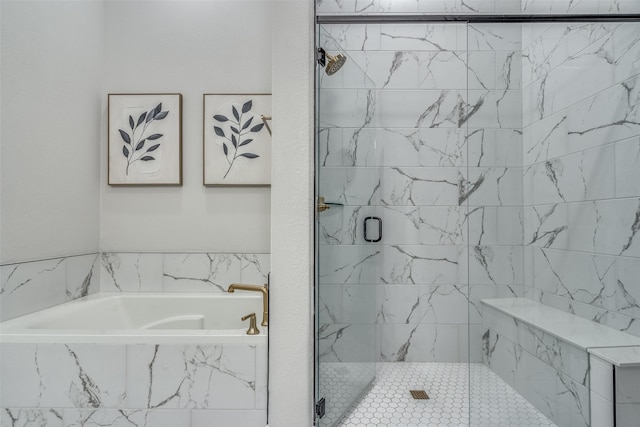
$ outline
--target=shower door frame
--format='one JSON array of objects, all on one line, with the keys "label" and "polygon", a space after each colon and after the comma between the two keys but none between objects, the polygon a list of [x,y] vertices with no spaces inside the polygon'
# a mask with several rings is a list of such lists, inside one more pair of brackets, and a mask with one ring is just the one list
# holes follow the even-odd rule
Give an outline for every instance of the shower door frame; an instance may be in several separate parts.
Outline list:
[{"label": "shower door frame", "polygon": [[[315,20],[316,44],[319,40],[319,29],[321,24],[373,24],[446,23],[486,24],[525,23],[614,23],[635,22],[640,23],[640,13],[624,14],[615,14],[519,14],[503,15],[481,14],[435,14],[429,15],[413,14],[394,14],[390,15],[378,14],[363,15],[353,14],[329,15],[316,15]],[[318,83],[319,73],[318,67],[315,67],[314,81],[315,89],[314,115],[316,124],[314,134],[314,168],[315,178],[314,201],[318,196],[318,142],[319,116],[318,105],[320,88]],[[319,394],[319,373],[318,318],[316,312],[314,316],[315,325],[314,356],[314,402],[321,398]],[[317,238],[318,214],[316,211],[314,224],[316,236],[315,242],[314,289],[314,310],[318,310],[318,297],[319,293],[318,270],[319,243]],[[469,421],[472,426],[471,413],[469,410]],[[318,420],[314,414],[314,426]],[[465,244],[470,245],[470,241]]]}]

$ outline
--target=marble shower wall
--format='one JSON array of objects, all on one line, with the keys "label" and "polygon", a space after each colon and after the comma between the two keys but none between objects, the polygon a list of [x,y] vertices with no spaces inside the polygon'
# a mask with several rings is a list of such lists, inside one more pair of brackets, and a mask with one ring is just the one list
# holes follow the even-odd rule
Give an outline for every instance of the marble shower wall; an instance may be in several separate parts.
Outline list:
[{"label": "marble shower wall", "polygon": [[637,282],[640,272],[640,153],[640,23],[607,24],[540,24],[523,26],[523,139],[526,296],[546,304],[640,337],[640,287]]},{"label": "marble shower wall", "polygon": [[[345,204],[321,214],[321,321],[329,334],[322,341],[326,361],[347,361],[347,345],[340,345],[338,338],[349,342],[375,323],[380,361],[462,361],[468,359],[468,322],[473,323],[473,360],[480,360],[481,322],[477,298],[522,295],[522,205],[520,59],[520,26],[505,25],[497,28],[456,24],[410,25],[330,25],[321,28],[321,45],[332,54],[344,50],[350,59],[341,71],[331,77],[322,74],[319,94],[321,191],[326,201]],[[367,244],[362,237],[364,217],[374,215],[382,217],[384,226],[381,245]],[[467,243],[472,243],[469,263]],[[471,319],[467,303],[471,294]]]}]

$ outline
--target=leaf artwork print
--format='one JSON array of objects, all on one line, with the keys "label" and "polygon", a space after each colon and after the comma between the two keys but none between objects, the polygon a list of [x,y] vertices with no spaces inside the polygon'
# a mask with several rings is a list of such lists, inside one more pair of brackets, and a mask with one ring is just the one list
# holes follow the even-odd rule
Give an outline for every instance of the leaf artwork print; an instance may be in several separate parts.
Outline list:
[{"label": "leaf artwork print", "polygon": [[141,114],[136,120],[129,114],[128,123],[130,128],[129,132],[119,128],[120,135],[124,142],[122,153],[127,160],[126,175],[129,175],[129,167],[134,163],[138,161],[154,161],[153,152],[157,150],[161,144],[154,142],[162,137],[164,134],[156,133],[152,133],[150,126],[154,121],[165,119],[170,111],[162,111],[162,103],[160,103],[154,108]]},{"label": "leaf artwork print", "polygon": [[222,149],[224,155],[229,165],[223,178],[224,180],[231,170],[237,158],[256,159],[259,155],[249,152],[247,146],[253,142],[252,134],[256,134],[263,129],[265,123],[253,123],[256,116],[249,114],[253,106],[253,101],[249,100],[243,104],[241,108],[232,105],[231,109],[232,117],[220,114],[213,115],[213,120],[221,125],[214,125],[214,131],[217,136],[223,138]]}]

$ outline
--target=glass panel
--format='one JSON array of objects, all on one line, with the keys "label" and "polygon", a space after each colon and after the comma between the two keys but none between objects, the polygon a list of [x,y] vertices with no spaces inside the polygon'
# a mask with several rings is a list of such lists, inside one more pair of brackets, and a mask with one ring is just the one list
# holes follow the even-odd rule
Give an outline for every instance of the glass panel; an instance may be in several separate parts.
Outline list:
[{"label": "glass panel", "polygon": [[[470,200],[469,276],[471,293],[470,308],[471,384],[471,425],[534,425],[587,426],[591,424],[588,353],[567,341],[499,312],[479,302],[486,299],[522,297],[629,334],[629,338],[640,335],[636,298],[640,293],[637,279],[640,268],[640,246],[637,239],[640,198],[640,97],[639,93],[640,23],[543,23],[470,25],[469,32],[470,85],[478,85],[488,66],[494,69],[493,85],[470,90],[471,109],[483,98],[477,121],[469,120],[469,185],[482,182]],[[603,425],[615,425],[603,411],[596,412]]]},{"label": "glass panel", "polygon": [[316,388],[318,399],[325,398],[325,415],[317,423],[321,426],[334,426],[376,377],[376,285],[380,279],[379,267],[383,264],[379,241],[386,229],[380,214],[381,173],[377,165],[378,155],[375,133],[369,130],[375,125],[376,111],[376,92],[374,83],[361,69],[357,58],[348,49],[360,30],[355,26],[333,25],[319,28],[318,46],[327,51],[327,68],[318,68],[317,114],[316,193],[324,199],[323,211],[317,213],[316,233],[317,249],[316,307],[317,323],[317,377]]}]

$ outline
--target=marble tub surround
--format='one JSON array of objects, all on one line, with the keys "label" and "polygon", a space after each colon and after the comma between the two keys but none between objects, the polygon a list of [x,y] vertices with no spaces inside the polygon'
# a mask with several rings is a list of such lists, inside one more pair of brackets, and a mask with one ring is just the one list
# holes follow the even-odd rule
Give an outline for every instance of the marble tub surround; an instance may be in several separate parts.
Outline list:
[{"label": "marble tub surround", "polygon": [[100,291],[106,292],[226,292],[229,285],[235,282],[261,285],[267,283],[270,267],[269,263],[270,259],[269,254],[252,254],[190,253],[186,254],[105,252],[100,254]]},{"label": "marble tub surround", "polygon": [[12,344],[2,343],[0,347],[2,358],[0,401],[2,405],[2,425],[20,425],[16,420],[29,421],[45,420],[47,426],[82,426],[129,425],[163,427],[207,426],[217,420],[233,419],[246,426],[263,427],[266,423],[266,346],[188,344],[190,345],[98,344]]},{"label": "marble tub surround", "polygon": [[0,266],[0,322],[50,307],[72,300],[92,294],[99,291],[99,254],[87,254],[40,261],[36,261],[4,265]]}]

